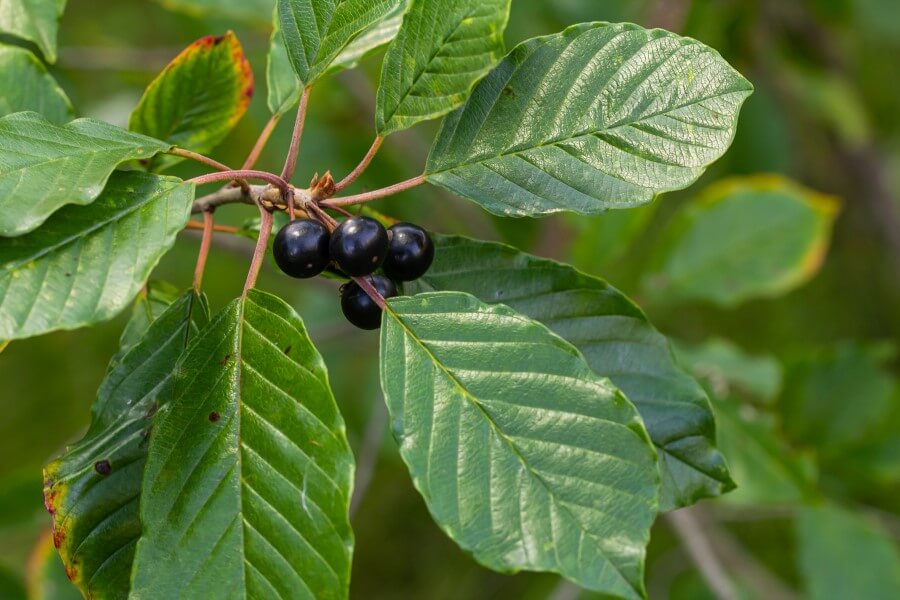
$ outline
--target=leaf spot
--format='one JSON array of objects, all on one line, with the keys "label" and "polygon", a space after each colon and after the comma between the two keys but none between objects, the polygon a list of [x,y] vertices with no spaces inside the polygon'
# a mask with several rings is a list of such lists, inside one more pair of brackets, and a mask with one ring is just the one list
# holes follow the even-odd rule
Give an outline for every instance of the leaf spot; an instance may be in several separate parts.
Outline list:
[{"label": "leaf spot", "polygon": [[110,474],[112,469],[111,464],[109,460],[104,459],[104,460],[97,461],[94,465],[94,468],[97,473],[105,477]]}]

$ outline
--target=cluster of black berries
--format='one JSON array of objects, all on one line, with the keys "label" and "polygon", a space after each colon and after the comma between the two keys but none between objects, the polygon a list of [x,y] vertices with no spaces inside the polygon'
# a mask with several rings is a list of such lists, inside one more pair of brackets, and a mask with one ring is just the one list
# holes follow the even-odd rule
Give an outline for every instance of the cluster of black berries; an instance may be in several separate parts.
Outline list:
[{"label": "cluster of black berries", "polygon": [[[273,249],[276,262],[283,272],[295,278],[311,278],[331,267],[350,277],[367,277],[375,289],[386,299],[398,294],[395,282],[413,281],[424,275],[433,261],[434,245],[426,230],[409,223],[397,223],[386,230],[378,221],[368,217],[357,216],[346,219],[331,234],[321,222],[308,219],[295,220],[282,228],[276,236]],[[381,319],[381,309],[355,281],[341,287],[341,304],[344,315],[353,324],[362,329],[378,329]],[[373,274],[380,267],[385,275]]]}]

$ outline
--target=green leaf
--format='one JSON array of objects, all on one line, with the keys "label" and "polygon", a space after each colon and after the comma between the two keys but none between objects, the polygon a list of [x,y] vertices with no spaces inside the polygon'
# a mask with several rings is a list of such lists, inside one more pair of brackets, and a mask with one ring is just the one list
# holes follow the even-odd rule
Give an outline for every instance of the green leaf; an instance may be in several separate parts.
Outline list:
[{"label": "green leaf", "polygon": [[645,549],[657,510],[658,476],[652,446],[633,406],[616,388],[593,372],[577,349],[539,324],[503,306],[489,306],[467,294],[446,292],[391,299],[384,317],[381,341],[381,381],[400,451],[436,522],[464,549],[489,568],[510,573],[521,569],[557,572],[584,587],[624,598],[644,597],[643,578]]},{"label": "green leaf", "polygon": [[300,318],[283,300],[252,290],[245,300],[234,300],[191,344],[181,362],[172,402],[154,423],[141,500],[143,533],[137,547],[132,598],[213,597],[347,598],[353,537],[347,516],[353,477],[353,457],[345,436],[345,428],[331,392],[324,363],[308,337]]},{"label": "green leaf", "polygon": [[[267,66],[268,106],[273,114],[282,114],[297,104],[302,88],[301,84],[291,64],[280,28],[280,18],[276,11],[270,45]],[[401,25],[408,2],[403,0],[395,9],[358,36],[340,52],[326,72],[334,72],[345,69],[355,68],[363,58],[394,39]]]},{"label": "green leaf", "polygon": [[275,4],[275,0],[156,0],[167,9],[186,13],[197,17],[210,18],[208,17],[232,18],[260,24],[265,24]]},{"label": "green leaf", "polygon": [[302,86],[309,85],[328,70],[333,61],[358,34],[384,18],[400,4],[402,0],[278,0],[277,8],[282,34],[289,59]]},{"label": "green leaf", "polygon": [[182,296],[151,324],[143,338],[123,356],[114,360],[100,389],[92,411],[91,425],[83,439],[45,468],[44,502],[53,517],[54,533],[53,538],[73,582],[87,598],[126,598],[130,588],[131,565],[141,526],[138,504],[147,452],[147,440],[154,413],[168,401],[171,393],[170,385],[177,363],[189,340],[209,319],[205,300],[190,292]]},{"label": "green leaf", "polygon": [[845,600],[851,598],[900,598],[900,553],[886,531],[877,523],[868,518],[833,505],[824,505],[801,509],[796,522],[796,532],[799,549],[797,556],[799,569],[803,577],[807,597],[811,600]]},{"label": "green leaf", "polygon": [[793,440],[802,445],[814,448],[823,455],[839,458],[858,445],[872,441],[900,397],[900,388],[896,379],[885,366],[886,359],[893,359],[893,348],[884,353],[878,346],[868,347],[852,344],[842,344],[832,348],[822,349],[796,359],[789,364],[784,390],[778,401],[784,429]]},{"label": "green leaf", "polygon": [[[207,153],[220,144],[246,112],[253,94],[253,74],[240,43],[231,31],[221,37],[206,36],[193,43],[178,55],[147,88],[139,104],[132,114],[129,123],[130,129],[200,153]],[[167,167],[181,160],[171,155],[156,159],[155,168]]]},{"label": "green leaf", "polygon": [[54,125],[37,113],[21,112],[0,118],[0,236],[17,236],[34,230],[58,209],[68,204],[90,204],[101,193],[112,171],[121,163],[135,159],[150,159],[155,153],[168,151],[170,145],[148,137],[132,133],[105,123],[88,119],[80,119],[63,126]]},{"label": "green leaf", "polygon": [[657,209],[658,202],[628,210],[612,211],[587,219],[579,215],[568,215],[565,223],[574,230],[569,253],[572,264],[578,268],[594,271],[626,255],[629,249],[639,236],[645,231]]},{"label": "green leaf", "polygon": [[74,117],[74,110],[67,96],[41,62],[30,52],[22,48],[0,45],[0,117],[23,111],[33,111],[41,114],[52,123],[59,125],[66,123]]},{"label": "green leaf", "polygon": [[411,0],[410,7],[403,19],[403,24],[385,56],[377,98],[376,115],[376,128],[379,135],[384,136],[413,126],[420,122],[441,117],[462,105],[477,82],[485,76],[501,57],[504,49],[503,36],[509,15],[510,0]]},{"label": "green leaf", "polygon": [[680,344],[675,344],[676,358],[700,379],[706,380],[717,397],[729,397],[735,389],[767,402],[772,402],[781,390],[783,375],[782,366],[776,358],[768,355],[753,356],[747,354],[733,343],[723,339],[713,338],[699,345],[691,346]]},{"label": "green leaf", "polygon": [[538,320],[577,347],[597,374],[609,377],[637,408],[657,449],[662,479],[661,508],[667,510],[691,504],[702,498],[719,495],[734,487],[724,460],[715,447],[715,421],[706,394],[693,379],[676,365],[665,337],[655,330],[637,306],[603,280],[586,275],[567,265],[528,255],[508,246],[453,236],[435,236],[436,254],[433,266],[423,278],[403,287],[407,293],[437,290],[457,290],[470,293],[488,303],[502,302],[522,314]]},{"label": "green leaf", "polygon": [[773,418],[728,399],[718,399],[714,404],[719,431],[718,445],[727,460],[737,486],[736,490],[724,497],[725,501],[737,504],[761,505],[766,504],[798,504],[815,496],[815,470],[809,458],[797,452],[789,446],[777,430]]},{"label": "green leaf", "polygon": [[631,24],[588,23],[574,26],[559,34],[530,40],[518,46],[475,89],[468,103],[446,118],[425,167],[427,180],[472,200],[497,215],[534,216],[566,210],[584,214],[597,214],[611,208],[626,208],[650,202],[658,194],[687,187],[725,152],[733,139],[740,106],[751,93],[753,87],[710,48],[698,42],[660,30],[646,30]]},{"label": "green leaf", "polygon": [[106,320],[116,315],[131,302],[161,257],[173,245],[176,234],[186,225],[194,195],[194,186],[172,178],[164,178],[137,172],[115,172],[102,195],[91,205],[82,207],[67,207],[59,211],[36,232],[16,238],[0,238],[0,339],[19,339],[61,329],[73,329]]},{"label": "green leaf", "polygon": [[65,0],[3,0],[0,4],[0,33],[7,33],[35,43],[50,63],[55,62],[57,57],[57,39],[58,19],[62,15],[65,5]]},{"label": "green leaf", "polygon": [[815,193],[779,176],[755,176],[729,180],[712,186],[670,225],[656,252],[654,271],[644,281],[646,292],[659,301],[705,300],[726,307],[733,307],[748,299],[778,297],[803,284],[816,274],[824,261],[838,209],[837,200]]}]

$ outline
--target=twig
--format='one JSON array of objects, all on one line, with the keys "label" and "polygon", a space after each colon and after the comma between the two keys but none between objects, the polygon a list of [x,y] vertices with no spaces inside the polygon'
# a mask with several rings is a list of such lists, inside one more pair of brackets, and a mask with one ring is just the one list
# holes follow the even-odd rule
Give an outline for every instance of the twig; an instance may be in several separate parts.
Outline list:
[{"label": "twig", "polygon": [[257,200],[267,188],[267,186],[260,186],[250,186],[249,193],[239,188],[230,187],[225,187],[218,191],[200,198],[195,201],[192,208],[192,214],[199,214],[223,205],[239,203],[255,205]]},{"label": "twig", "polygon": [[220,171],[231,171],[231,168],[213,159],[192,151],[177,147],[173,147],[166,153],[176,156],[189,159],[211,167]]},{"label": "twig", "polygon": [[394,185],[369,192],[341,198],[334,198],[321,202],[322,206],[330,208],[360,204],[376,200],[396,194],[416,187],[425,183],[425,176],[421,175]]},{"label": "twig", "polygon": [[242,169],[247,170],[253,168],[270,138],[273,132],[280,120],[282,114],[274,114],[269,120],[262,131],[253,148],[243,164]]},{"label": "twig", "polygon": [[339,192],[353,183],[369,166],[383,143],[384,138],[380,136],[376,136],[370,148],[360,163],[342,180],[335,185],[335,192]]},{"label": "twig", "polygon": [[265,181],[269,183],[280,190],[286,199],[290,193],[290,186],[285,180],[273,174],[262,171],[250,170],[232,170],[207,174],[186,181],[200,185],[221,181],[226,181],[236,179],[255,179]]},{"label": "twig", "polygon": [[268,247],[268,239],[271,233],[273,222],[272,214],[260,203],[258,205],[261,219],[259,235],[244,288],[242,297],[246,298],[248,293],[255,285],[263,263]]},{"label": "twig", "polygon": [[375,395],[371,413],[364,434],[358,456],[356,477],[354,489],[351,499],[349,513],[352,518],[356,513],[365,495],[373,477],[378,458],[381,443],[388,420],[388,414],[381,393]]},{"label": "twig", "polygon": [[309,97],[312,88],[308,86],[303,90],[298,108],[289,151],[285,161],[281,176],[283,180],[289,182],[292,178],[294,173],[300,150],[300,146],[303,133]]},{"label": "twig", "polygon": [[719,600],[738,600],[738,594],[726,570],[719,560],[707,537],[700,522],[694,516],[692,507],[666,513],[666,520],[671,525],[672,529],[681,541],[705,582]]},{"label": "twig", "polygon": [[[213,231],[219,233],[236,234],[240,232],[240,229],[236,227],[223,225],[213,225]],[[204,231],[204,223],[193,220],[189,220],[185,228],[187,229]]]},{"label": "twig", "polygon": [[194,290],[199,293],[201,289],[202,280],[211,245],[214,226],[213,210],[210,210],[203,213],[203,223],[201,243],[196,264],[193,283]]}]

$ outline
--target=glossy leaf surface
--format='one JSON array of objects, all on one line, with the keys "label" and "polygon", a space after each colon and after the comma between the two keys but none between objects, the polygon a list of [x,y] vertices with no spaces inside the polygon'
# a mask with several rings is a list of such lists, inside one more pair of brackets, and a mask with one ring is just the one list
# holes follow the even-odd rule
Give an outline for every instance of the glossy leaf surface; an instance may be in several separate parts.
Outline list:
[{"label": "glossy leaf surface", "polygon": [[128,160],[149,158],[170,148],[169,144],[101,122],[88,119],[80,119],[63,126],[54,125],[37,113],[21,112],[0,118],[0,236],[16,236],[34,230],[58,209],[68,204],[89,204],[102,192],[109,176],[118,165]]},{"label": "glossy leaf surface", "polygon": [[0,238],[0,339],[24,338],[60,329],[72,329],[93,324],[114,317],[132,301],[161,257],[173,245],[176,234],[186,225],[194,195],[194,187],[179,180],[135,172],[117,172],[112,175],[102,195],[91,205],[66,207],[58,212],[37,231],[15,238]]},{"label": "glossy leaf surface", "polygon": [[538,323],[503,306],[490,306],[467,294],[444,292],[392,299],[384,316],[381,344],[382,385],[401,453],[436,522],[460,545],[484,565],[500,571],[533,570],[557,572],[585,587],[629,599],[643,596],[643,561],[650,527],[656,515],[658,482],[654,451],[635,409],[616,388],[593,372],[575,348]]},{"label": "glossy leaf surface", "polygon": [[425,167],[428,180],[476,202],[496,215],[533,216],[567,210],[583,214],[596,214],[612,208],[626,208],[648,203],[658,194],[687,187],[730,147],[741,106],[753,87],[713,50],[701,43],[660,30],[648,30],[629,24],[590,23],[573,26],[559,34],[531,40],[516,47],[475,89],[468,103],[446,118]]},{"label": "glossy leaf surface", "polygon": [[441,117],[463,104],[476,83],[487,74],[504,53],[503,35],[509,15],[510,0],[412,0],[396,38],[389,47],[383,65],[376,109],[376,131],[382,136],[411,127],[420,122]]},{"label": "glossy leaf surface", "polygon": [[658,451],[662,479],[661,506],[663,510],[689,505],[704,497],[715,496],[734,488],[725,461],[715,447],[715,423],[708,399],[700,386],[674,362],[667,340],[651,324],[635,304],[603,280],[586,275],[567,265],[525,254],[508,246],[453,236],[437,236],[435,262],[424,278],[403,287],[407,293],[437,290],[457,290],[471,293],[485,302],[506,304],[518,312],[540,321],[579,349],[597,374],[608,377],[636,406]]},{"label": "glossy leaf surface", "polygon": [[140,341],[122,357],[114,361],[100,389],[92,411],[92,423],[85,436],[45,469],[44,502],[53,519],[54,531],[53,539],[62,557],[71,581],[89,598],[124,598],[128,596],[135,545],[142,530],[138,507],[147,451],[147,439],[157,410],[167,402],[171,393],[170,383],[177,363],[189,340],[209,319],[205,301],[190,292],[182,296],[154,321]]},{"label": "glossy leaf surface", "polygon": [[191,344],[180,364],[171,404],[154,422],[141,500],[143,534],[137,546],[132,598],[213,597],[345,598],[348,592],[353,535],[347,517],[353,477],[353,458],[345,437],[344,425],[329,387],[325,365],[310,341],[298,315],[279,298],[252,290],[245,300],[234,300]]}]

